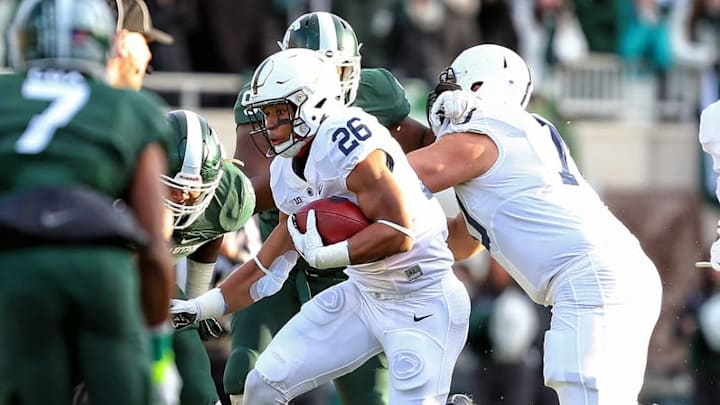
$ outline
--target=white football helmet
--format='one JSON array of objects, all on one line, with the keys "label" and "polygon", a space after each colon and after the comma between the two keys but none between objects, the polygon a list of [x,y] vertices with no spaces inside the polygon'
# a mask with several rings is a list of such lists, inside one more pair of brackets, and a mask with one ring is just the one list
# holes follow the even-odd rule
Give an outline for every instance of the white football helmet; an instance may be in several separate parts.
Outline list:
[{"label": "white football helmet", "polygon": [[494,44],[482,44],[467,49],[454,59],[450,67],[442,74],[447,77],[441,77],[441,80],[454,80],[464,90],[473,91],[478,98],[491,101],[520,105],[525,109],[533,91],[533,84],[529,69],[524,60],[516,53],[510,49]]},{"label": "white football helmet", "polygon": [[360,50],[361,46],[358,42],[355,32],[348,22],[336,15],[328,12],[320,11],[302,15],[289,25],[280,44],[281,49],[304,48],[315,50],[335,64],[338,70],[344,95],[344,101],[346,105],[352,104],[356,97],[360,82],[361,62]]},{"label": "white football helmet", "polygon": [[[327,117],[329,110],[343,106],[341,84],[336,71],[336,67],[315,51],[302,48],[292,48],[275,53],[263,61],[255,71],[251,82],[250,95],[242,102],[253,127],[251,134],[256,145],[268,157],[279,155],[286,157],[296,156],[305,144],[309,142]],[[288,109],[291,105],[294,112],[292,119],[292,132],[289,140],[277,145],[271,145],[262,107],[267,106],[285,104]],[[263,151],[255,138],[257,134],[262,134],[270,147]]]}]

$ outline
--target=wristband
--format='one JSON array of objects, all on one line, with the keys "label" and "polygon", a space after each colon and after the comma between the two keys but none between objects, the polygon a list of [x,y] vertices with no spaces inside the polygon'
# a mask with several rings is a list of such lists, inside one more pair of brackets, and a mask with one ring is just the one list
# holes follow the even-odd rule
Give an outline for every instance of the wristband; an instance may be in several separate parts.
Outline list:
[{"label": "wristband", "polygon": [[220,288],[214,288],[193,299],[198,305],[197,321],[211,318],[218,318],[225,314],[227,307],[225,300]]},{"label": "wristband", "polygon": [[347,240],[343,240],[334,244],[322,247],[318,249],[316,259],[316,267],[320,269],[343,267],[350,265],[349,248],[349,244]]}]

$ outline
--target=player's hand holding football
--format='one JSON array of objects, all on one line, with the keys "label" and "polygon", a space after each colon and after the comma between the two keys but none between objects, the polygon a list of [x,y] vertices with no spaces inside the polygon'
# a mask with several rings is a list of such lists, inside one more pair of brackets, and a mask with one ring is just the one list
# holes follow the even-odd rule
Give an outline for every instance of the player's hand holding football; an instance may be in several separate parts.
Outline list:
[{"label": "player's hand holding football", "polygon": [[344,267],[350,264],[348,241],[344,240],[327,246],[324,246],[321,236],[317,229],[315,210],[310,210],[307,215],[306,224],[306,232],[302,234],[298,228],[296,219],[294,215],[287,221],[288,230],[292,238],[296,249],[308,263],[312,268],[322,269]]},{"label": "player's hand holding football", "polygon": [[710,254],[710,260],[712,268],[716,271],[720,271],[720,222],[719,220],[717,229],[718,239],[711,245]]}]

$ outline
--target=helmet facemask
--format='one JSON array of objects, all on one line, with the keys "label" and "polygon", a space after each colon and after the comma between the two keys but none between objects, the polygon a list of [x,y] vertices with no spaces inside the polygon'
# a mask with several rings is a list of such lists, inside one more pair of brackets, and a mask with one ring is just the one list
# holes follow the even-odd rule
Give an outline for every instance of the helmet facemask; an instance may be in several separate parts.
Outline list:
[{"label": "helmet facemask", "polygon": [[[269,157],[280,155],[284,157],[294,157],[310,142],[328,116],[332,109],[342,107],[342,93],[339,79],[335,66],[316,52],[305,48],[293,48],[277,52],[263,61],[253,74],[249,95],[242,101],[253,128],[251,132],[254,141],[260,152]],[[271,141],[272,136],[271,131],[282,125],[290,125],[289,138],[281,143],[273,145]],[[274,114],[274,128],[268,129],[267,111]],[[263,136],[259,139],[258,134]]]},{"label": "helmet facemask", "polygon": [[[308,142],[314,134],[311,134],[311,129],[302,118],[300,112],[304,103],[309,99],[304,90],[300,89],[285,98],[268,100],[258,103],[249,105],[246,111],[253,128],[250,133],[254,143],[260,152],[269,158],[279,155],[283,157],[292,157],[297,155]],[[276,145],[272,143],[267,125],[266,116],[263,109],[274,109],[278,118],[277,126],[292,124],[289,138],[285,141]]]},{"label": "helmet facemask", "polygon": [[200,217],[211,202],[224,173],[222,169],[223,151],[218,136],[205,119],[194,112],[182,110],[168,112],[165,116],[175,131],[177,148],[169,150],[169,175],[161,175],[161,181],[169,190],[169,195],[164,198],[165,206],[172,211],[174,219],[174,229],[183,229],[189,227]]},{"label": "helmet facemask", "polygon": [[[161,176],[162,183],[170,189],[170,195],[164,198],[165,206],[172,211],[174,220],[173,225],[174,229],[183,229],[188,227],[196,221],[199,216],[203,214],[205,210],[211,202],[221,178],[223,171],[219,169],[217,177],[208,183],[203,181],[202,177],[196,174],[180,172],[176,174],[174,178],[164,175]],[[176,202],[173,198],[173,193],[182,193],[189,196],[188,200],[184,202]]]}]

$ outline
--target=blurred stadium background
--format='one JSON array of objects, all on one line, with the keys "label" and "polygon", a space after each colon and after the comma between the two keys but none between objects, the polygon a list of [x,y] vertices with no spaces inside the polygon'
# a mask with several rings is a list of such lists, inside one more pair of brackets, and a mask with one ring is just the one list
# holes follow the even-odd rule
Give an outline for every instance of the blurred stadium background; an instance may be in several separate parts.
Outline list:
[{"label": "blurred stadium background", "polygon": [[[232,107],[239,88],[249,79],[254,65],[275,50],[287,24],[305,11],[326,10],[338,13],[352,24],[362,45],[363,67],[388,67],[405,87],[416,119],[425,122],[424,99],[438,73],[464,48],[483,42],[499,43],[517,50],[529,63],[535,79],[536,93],[528,110],[539,112],[554,120],[573,151],[577,163],[611,208],[636,234],[660,271],[665,288],[663,311],[651,344],[643,401],[662,405],[720,403],[720,352],[698,346],[699,334],[693,311],[718,290],[710,270],[695,269],[695,260],[706,260],[720,213],[714,195],[715,179],[697,141],[699,110],[718,98],[718,56],[720,52],[720,0],[368,0],[360,2],[333,0],[148,0],[155,26],[172,34],[176,42],[173,46],[153,45],[153,73],[146,78],[146,88],[162,95],[171,107],[191,109],[204,115],[221,135],[228,157],[235,151]],[[462,264],[486,269],[471,269],[470,287],[482,291],[487,279],[487,259]],[[693,401],[694,393],[709,382],[716,392],[709,402]],[[480,389],[482,375],[471,370],[457,381],[467,381],[467,390]],[[0,0],[0,26],[8,19],[14,0]],[[479,367],[476,359],[469,367]],[[0,61],[5,50],[0,46]]]}]

